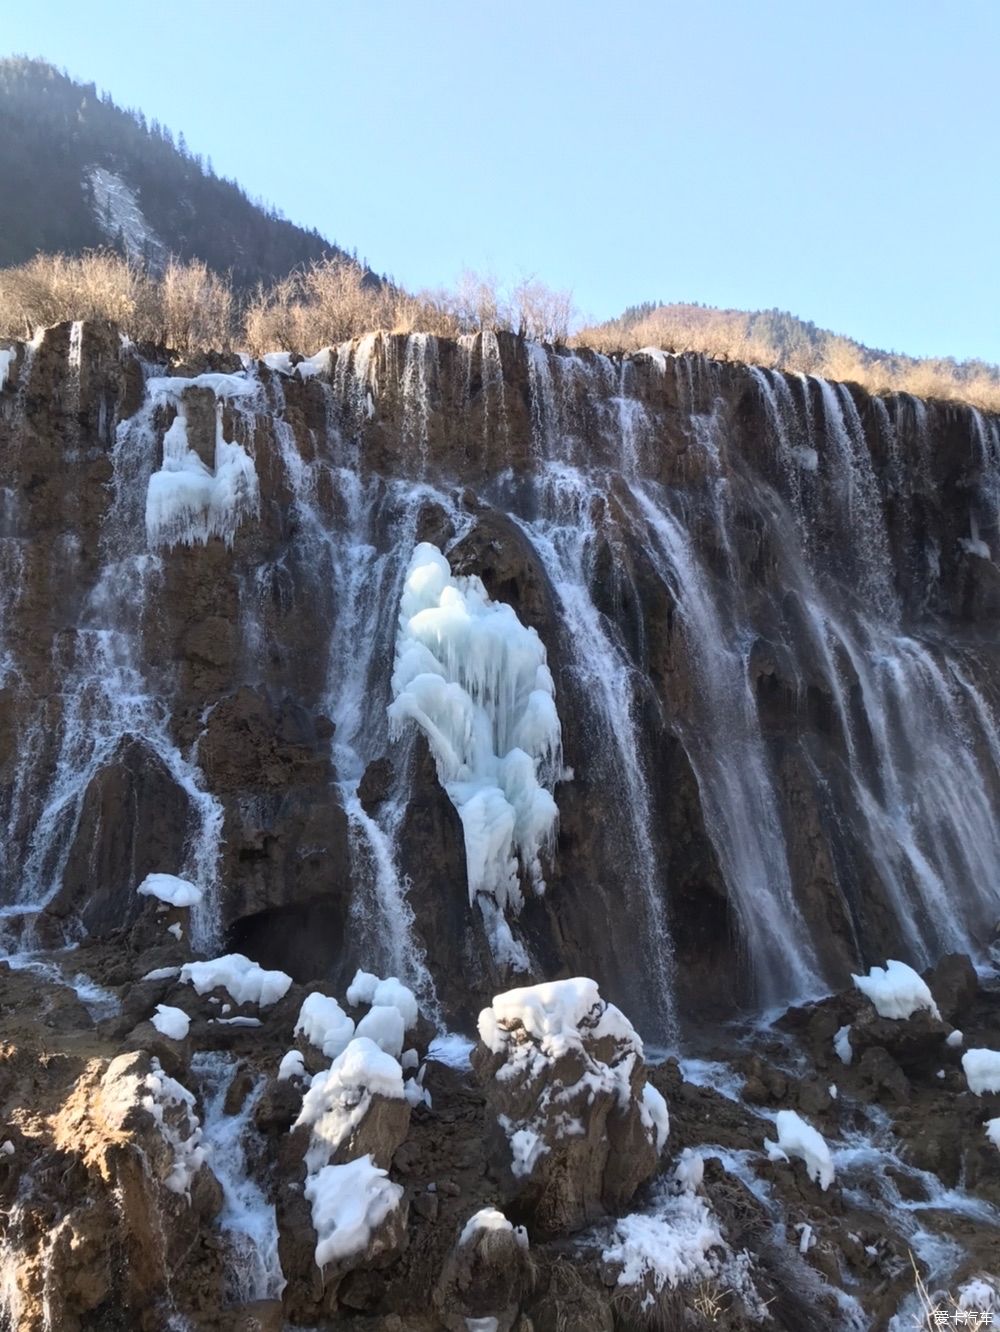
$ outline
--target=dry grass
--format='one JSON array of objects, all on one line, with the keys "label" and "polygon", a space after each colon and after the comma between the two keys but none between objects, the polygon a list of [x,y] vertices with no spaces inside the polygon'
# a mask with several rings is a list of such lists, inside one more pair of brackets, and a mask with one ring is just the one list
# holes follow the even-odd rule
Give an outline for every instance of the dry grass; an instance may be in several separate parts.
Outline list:
[{"label": "dry grass", "polygon": [[[115,322],[135,340],[167,346],[184,355],[199,351],[245,349],[257,356],[280,349],[305,355],[374,330],[406,333],[417,329],[447,337],[484,330],[511,330],[540,342],[568,342],[575,312],[570,294],[529,278],[506,290],[492,277],[466,271],[452,292],[412,294],[391,282],[379,282],[349,259],[318,261],[240,301],[229,280],[210,271],[203,262],[172,262],[157,276],[112,251],[93,251],[78,257],[40,256],[19,267],[0,271],[0,337],[27,338],[38,328],[69,320],[101,318]],[[634,350],[649,345],[858,383],[872,392],[905,391],[919,396],[967,402],[989,411],[1000,411],[1000,371],[941,360],[920,360],[871,352],[846,338],[824,335],[786,351],[753,332],[753,315],[673,305],[651,309],[641,317],[580,330],[571,341],[606,352]]]}]

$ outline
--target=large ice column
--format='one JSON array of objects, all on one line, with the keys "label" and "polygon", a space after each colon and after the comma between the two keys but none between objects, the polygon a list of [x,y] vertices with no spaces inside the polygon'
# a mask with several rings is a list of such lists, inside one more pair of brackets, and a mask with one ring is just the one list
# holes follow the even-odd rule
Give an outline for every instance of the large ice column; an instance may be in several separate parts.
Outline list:
[{"label": "large ice column", "polygon": [[[207,375],[191,380],[152,379],[146,389],[154,396],[173,401],[178,413],[164,436],[162,467],[149,477],[146,504],[146,527],[149,546],[204,543],[216,536],[231,546],[237,529],[244,519],[259,513],[259,484],[254,462],[241,444],[224,439],[222,420],[222,398],[252,392],[253,382],[239,376]],[[182,390],[189,385],[201,386],[203,382],[217,394],[214,470],[209,468],[189,445],[187,412]]]},{"label": "large ice column", "polygon": [[523,904],[521,872],[539,893],[545,892],[540,853],[552,844],[559,812],[551,790],[562,774],[561,731],[545,648],[535,630],[522,624],[511,606],[491,600],[478,576],[455,576],[438,547],[422,542],[413,551],[402,595],[389,716],[394,735],[414,721],[427,736],[441,782],[461,816],[464,832],[470,900],[479,902],[497,959],[523,971],[528,966],[524,949],[513,939],[505,914],[517,914]]}]

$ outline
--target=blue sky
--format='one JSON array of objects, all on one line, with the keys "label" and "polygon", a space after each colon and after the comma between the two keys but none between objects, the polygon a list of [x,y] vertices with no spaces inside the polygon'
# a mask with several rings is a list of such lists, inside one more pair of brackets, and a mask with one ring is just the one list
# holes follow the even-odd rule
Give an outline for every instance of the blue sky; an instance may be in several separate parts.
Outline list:
[{"label": "blue sky", "polygon": [[531,274],[572,290],[582,313],[600,319],[645,299],[688,300],[740,308],[782,308],[881,348],[1000,361],[1000,79],[1000,4],[995,0],[788,3],[765,0],[639,0],[620,6],[586,0],[480,5],[458,0],[309,4],[176,0],[158,10],[106,0],[46,0],[30,6],[7,1],[0,25],[0,50],[42,56],[185,134],[191,149],[212,156],[215,168],[414,288],[448,285],[467,266],[513,280]]}]

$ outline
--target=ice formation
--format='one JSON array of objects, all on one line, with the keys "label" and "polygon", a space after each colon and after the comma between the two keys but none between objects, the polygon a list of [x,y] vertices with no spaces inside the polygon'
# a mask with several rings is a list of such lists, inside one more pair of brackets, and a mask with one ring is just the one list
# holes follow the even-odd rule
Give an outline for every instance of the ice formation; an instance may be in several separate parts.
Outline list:
[{"label": "ice formation", "polygon": [[184,1040],[188,1033],[190,1022],[188,1015],[181,1009],[162,1004],[157,1004],[155,1013],[151,1019],[152,1025],[162,1034],[173,1040]]},{"label": "ice formation", "polygon": [[939,1019],[940,1014],[929,988],[920,976],[906,964],[899,961],[888,960],[884,969],[873,965],[867,976],[851,975],[855,986],[870,999],[881,1017],[892,1019],[907,1019],[920,1010],[928,1010],[932,1016]]},{"label": "ice formation", "polygon": [[520,970],[527,969],[527,956],[511,934],[505,913],[516,915],[522,906],[521,872],[540,894],[545,889],[540,855],[553,842],[558,813],[552,790],[561,775],[561,731],[545,649],[535,629],[523,625],[510,605],[491,600],[478,576],[456,576],[438,547],[422,542],[413,551],[402,594],[389,715],[392,732],[398,736],[409,722],[416,723],[427,737],[440,779],[463,823],[470,900],[478,900],[496,958]]},{"label": "ice formation", "polygon": [[203,894],[202,890],[187,880],[169,874],[155,873],[147,876],[137,888],[138,894],[155,897],[168,906],[177,907],[194,907],[202,900]]},{"label": "ice formation", "polygon": [[354,1036],[355,1024],[349,1016],[345,1014],[336,1000],[314,991],[303,1001],[294,1031],[296,1035],[303,1034],[309,1043],[320,1049],[327,1058],[333,1059],[340,1055]]},{"label": "ice formation", "polygon": [[367,1114],[373,1095],[395,1098],[404,1097],[402,1070],[398,1061],[366,1037],[355,1037],[329,1068],[315,1076],[306,1094],[295,1126],[308,1125],[312,1131],[305,1158],[308,1172],[314,1174],[327,1164],[335,1152]]},{"label": "ice formation", "polygon": [[[195,1174],[205,1160],[201,1128],[194,1109],[195,1097],[183,1085],[163,1072],[155,1058],[152,1062],[152,1072],[146,1076],[141,1104],[152,1115],[163,1137],[174,1152],[173,1167],[164,1181],[164,1186],[173,1192],[188,1195]],[[184,1134],[183,1127],[190,1129],[190,1133]]]},{"label": "ice formation", "polygon": [[821,1134],[793,1111],[784,1110],[777,1113],[776,1120],[778,1141],[765,1140],[765,1146],[770,1160],[787,1160],[791,1157],[799,1158],[805,1163],[808,1177],[826,1191],[834,1180],[834,1167],[829,1148]]},{"label": "ice formation", "polygon": [[210,469],[189,445],[183,388],[193,385],[213,388],[219,398],[255,390],[254,382],[236,376],[204,375],[192,380],[174,379],[149,380],[146,388],[153,396],[173,400],[178,414],[164,435],[162,466],[149,477],[146,501],[147,542],[151,546],[204,543],[217,536],[231,545],[241,521],[259,512],[259,485],[254,463],[241,444],[224,440],[222,421],[222,402],[217,402],[214,469]]},{"label": "ice formation", "polygon": [[242,954],[231,954],[219,958],[185,964],[181,969],[180,981],[192,984],[200,996],[218,987],[224,988],[237,1004],[256,1003],[261,1007],[270,1006],[282,998],[292,984],[291,977],[279,970],[267,971]]},{"label": "ice formation", "polygon": [[655,1210],[649,1214],[633,1213],[620,1218],[615,1224],[612,1240],[602,1255],[605,1262],[621,1267],[616,1280],[619,1286],[639,1287],[645,1290],[640,1307],[649,1308],[655,1303],[655,1296],[666,1287],[673,1289],[682,1284],[712,1279],[722,1274],[729,1252],[718,1224],[704,1199],[687,1189],[672,1194],[664,1190],[657,1199]]},{"label": "ice formation", "polygon": [[853,1050],[850,1040],[851,1028],[848,1024],[838,1029],[833,1039],[835,1053],[844,1065],[851,1065],[853,1058]]},{"label": "ice formation", "polygon": [[172,979],[179,976],[181,967],[165,967],[154,969],[144,975],[141,979],[144,981],[155,981],[168,979]]},{"label": "ice formation", "polygon": [[1000,1150],[1000,1117],[989,1120],[983,1122],[988,1139]]},{"label": "ice formation", "polygon": [[969,1088],[976,1095],[1000,1092],[1000,1053],[988,1048],[968,1049],[962,1057],[962,1065]]},{"label": "ice formation", "polygon": [[690,1148],[684,1148],[674,1170],[674,1177],[679,1187],[690,1192],[696,1192],[702,1182],[704,1174],[704,1157],[698,1152]]},{"label": "ice formation", "polygon": [[313,1225],[316,1232],[315,1262],[321,1268],[332,1261],[348,1258],[365,1251],[371,1242],[373,1233],[398,1206],[405,1190],[388,1179],[387,1171],[377,1168],[369,1154],[342,1165],[326,1165],[308,1177],[304,1187],[305,1198],[311,1203]]}]

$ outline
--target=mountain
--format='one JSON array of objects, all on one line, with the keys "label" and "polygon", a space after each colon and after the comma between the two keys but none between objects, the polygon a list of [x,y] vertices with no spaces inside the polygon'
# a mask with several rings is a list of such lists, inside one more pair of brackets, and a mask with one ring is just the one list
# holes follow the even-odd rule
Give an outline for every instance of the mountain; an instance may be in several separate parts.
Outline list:
[{"label": "mountain", "polygon": [[182,134],[175,143],[170,130],[136,111],[122,109],[92,84],[79,84],[44,61],[18,57],[0,62],[0,268],[20,264],[41,252],[77,255],[86,249],[109,244],[157,269],[170,253],[184,260],[201,259],[218,273],[231,272],[235,287],[245,289],[283,276],[299,264],[344,252],[313,230],[302,229],[261,203],[250,200],[236,182],[215,176],[211,163],[188,151]]}]

